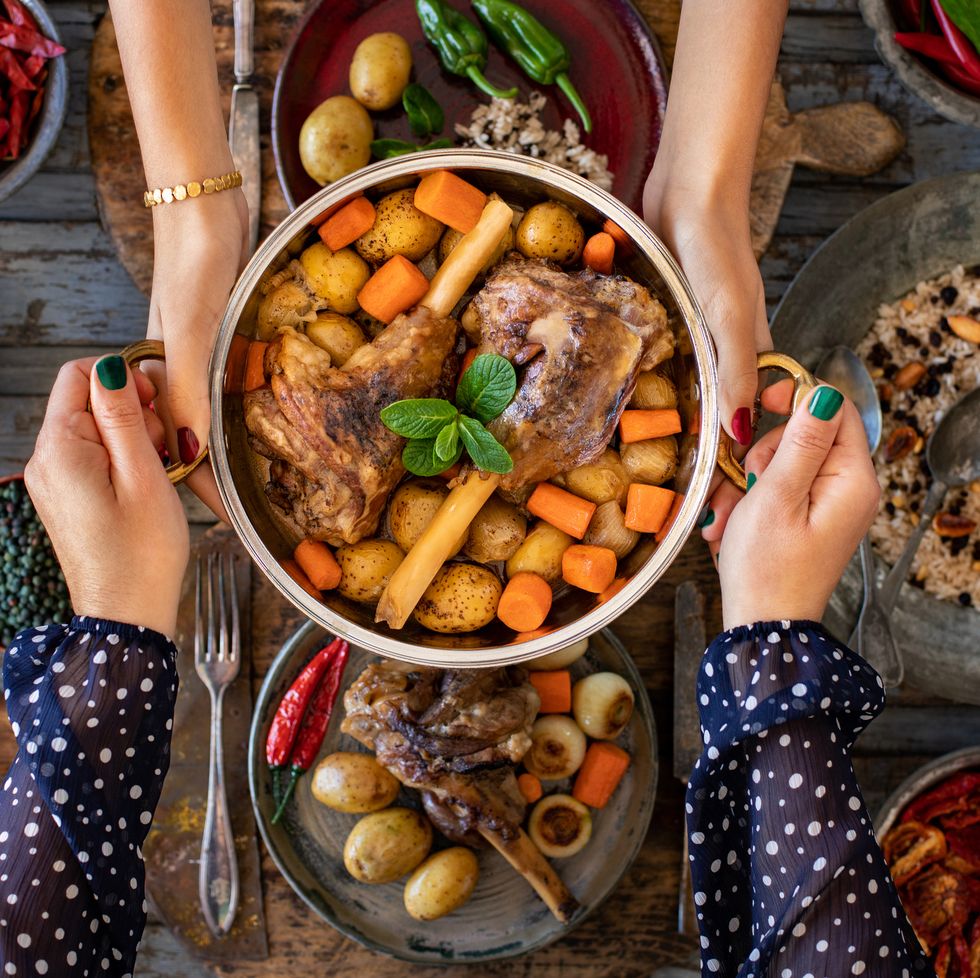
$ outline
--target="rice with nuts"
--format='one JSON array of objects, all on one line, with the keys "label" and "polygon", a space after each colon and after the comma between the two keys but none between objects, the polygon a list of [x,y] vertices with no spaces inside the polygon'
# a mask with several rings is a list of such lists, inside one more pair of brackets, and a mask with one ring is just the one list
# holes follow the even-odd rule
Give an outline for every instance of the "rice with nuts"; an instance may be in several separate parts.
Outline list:
[{"label": "rice with nuts", "polygon": [[473,111],[469,125],[456,124],[455,129],[464,147],[503,151],[544,160],[581,175],[603,189],[611,190],[614,175],[608,170],[608,158],[582,144],[579,126],[569,118],[564,120],[562,132],[546,130],[539,116],[548,99],[540,92],[532,91],[526,103],[518,100],[493,98],[489,104],[481,104]]},{"label": "rice with nuts", "polygon": [[[892,565],[901,553],[915,525],[931,481],[923,447],[941,416],[958,398],[980,386],[980,345],[955,333],[949,317],[967,317],[953,322],[962,334],[980,330],[980,266],[965,270],[961,266],[942,276],[922,283],[897,302],[880,306],[875,324],[856,350],[866,361],[878,386],[884,421],[882,440],[875,462],[882,491],[881,507],[870,532],[873,543],[881,557]],[[960,535],[939,535],[934,527],[927,528],[912,569],[911,582],[944,599],[980,608],[980,482],[949,491],[940,511],[944,527]],[[903,443],[912,445],[891,462],[885,460],[904,449]]]}]

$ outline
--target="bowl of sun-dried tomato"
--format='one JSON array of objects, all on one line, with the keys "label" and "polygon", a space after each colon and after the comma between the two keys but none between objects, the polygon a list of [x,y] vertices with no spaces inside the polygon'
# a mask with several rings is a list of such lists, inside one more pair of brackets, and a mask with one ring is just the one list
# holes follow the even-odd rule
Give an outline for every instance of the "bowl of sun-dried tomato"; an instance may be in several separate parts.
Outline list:
[{"label": "bowl of sun-dried tomato", "polygon": [[67,106],[68,72],[64,57],[65,52],[54,21],[40,0],[0,0],[0,202],[10,196],[36,173],[55,143],[65,118]]}]

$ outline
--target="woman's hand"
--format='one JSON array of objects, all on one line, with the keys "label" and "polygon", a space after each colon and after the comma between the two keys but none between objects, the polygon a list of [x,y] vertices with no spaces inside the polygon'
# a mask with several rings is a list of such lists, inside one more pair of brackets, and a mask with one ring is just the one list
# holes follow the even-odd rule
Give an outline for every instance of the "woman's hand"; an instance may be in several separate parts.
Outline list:
[{"label": "woman's hand", "polygon": [[[776,619],[820,619],[833,590],[877,510],[879,489],[861,420],[854,406],[832,387],[820,385],[786,424],[766,434],[748,453],[744,462],[751,489],[728,514],[718,514],[714,535],[723,533],[718,557],[725,627]],[[785,382],[766,390],[762,403],[770,409],[786,414],[792,384]]]},{"label": "woman's hand", "polygon": [[[163,427],[148,407],[157,391],[139,372],[132,373],[120,356],[71,361],[62,368],[53,388],[35,450],[26,468],[25,481],[36,508],[50,536],[67,581],[75,613],[139,625],[173,635],[181,584],[189,553],[189,533],[183,509],[157,454],[163,441]],[[91,414],[85,408],[91,398]]]}]

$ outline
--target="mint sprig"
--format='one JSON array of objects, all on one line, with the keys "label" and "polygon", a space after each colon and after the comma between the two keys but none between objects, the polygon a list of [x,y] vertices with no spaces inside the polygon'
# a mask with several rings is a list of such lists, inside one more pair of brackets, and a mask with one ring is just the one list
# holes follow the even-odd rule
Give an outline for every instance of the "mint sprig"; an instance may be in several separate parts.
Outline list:
[{"label": "mint sprig", "polygon": [[459,461],[464,447],[475,465],[483,471],[503,474],[512,470],[513,462],[508,452],[484,426],[501,414],[512,400],[516,391],[516,373],[512,364],[505,358],[495,354],[484,354],[476,357],[457,385],[456,405],[439,398],[406,399],[392,403],[380,411],[381,421],[392,431],[408,439],[401,457],[405,468],[417,476],[432,476],[444,471]]}]

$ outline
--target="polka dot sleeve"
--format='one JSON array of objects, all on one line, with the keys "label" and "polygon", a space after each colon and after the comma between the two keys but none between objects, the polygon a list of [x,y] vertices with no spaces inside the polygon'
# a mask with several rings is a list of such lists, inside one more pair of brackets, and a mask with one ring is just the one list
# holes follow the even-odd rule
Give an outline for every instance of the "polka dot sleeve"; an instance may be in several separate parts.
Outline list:
[{"label": "polka dot sleeve", "polygon": [[718,637],[703,656],[697,690],[704,748],[688,783],[687,810],[692,879],[700,931],[703,975],[779,978],[842,978],[858,975],[892,978],[933,975],[902,908],[876,839],[850,760],[850,751],[858,734],[884,707],[881,678],[863,659],[839,644],[817,623],[782,621],[735,629]]},{"label": "polka dot sleeve", "polygon": [[145,925],[144,871],[140,847],[146,837],[169,763],[170,737],[177,682],[174,644],[159,634],[130,625],[76,617],[69,626],[49,625],[20,632],[5,653],[3,675],[7,710],[19,749],[0,791],[0,975],[126,976],[133,972],[136,950]]}]

